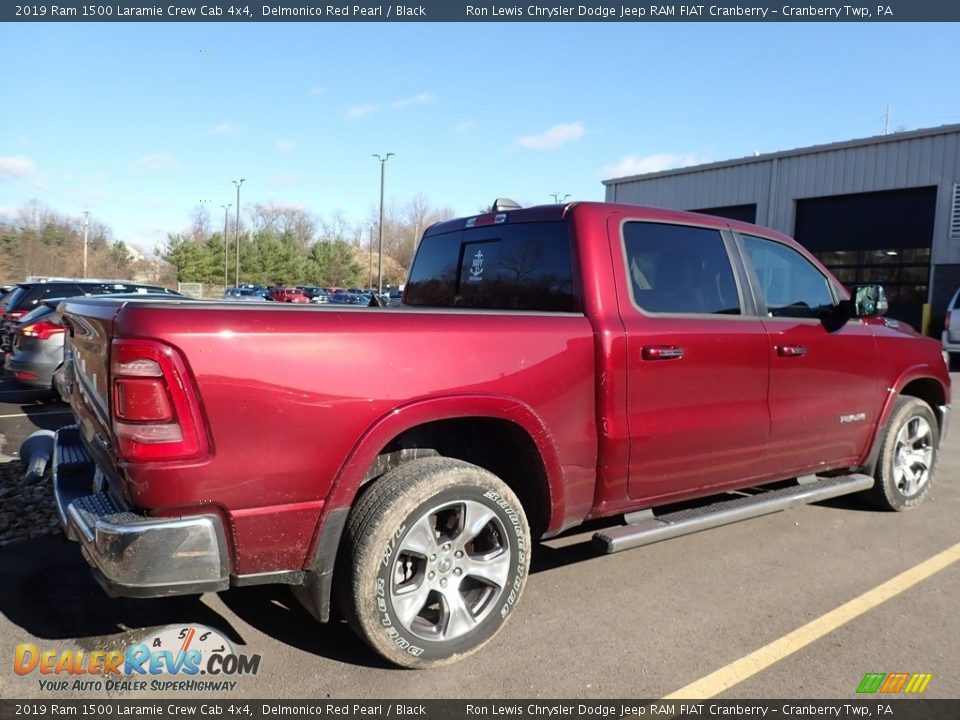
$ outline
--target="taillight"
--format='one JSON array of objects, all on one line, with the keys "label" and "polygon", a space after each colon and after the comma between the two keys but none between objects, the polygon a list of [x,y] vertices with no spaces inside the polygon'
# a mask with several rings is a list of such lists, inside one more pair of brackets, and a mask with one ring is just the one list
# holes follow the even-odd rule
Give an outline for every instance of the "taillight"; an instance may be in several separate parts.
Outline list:
[{"label": "taillight", "polygon": [[5,320],[13,322],[17,322],[29,311],[22,310],[20,311],[10,311],[5,314]]},{"label": "taillight", "polygon": [[22,335],[42,340],[48,339],[54,335],[65,333],[65,328],[53,322],[43,320],[38,322],[28,325],[20,329]]},{"label": "taillight", "polygon": [[128,461],[165,461],[195,459],[206,454],[209,448],[203,427],[199,404],[183,360],[173,348],[157,341],[115,339],[112,344],[111,376],[113,429],[117,438],[119,456]]}]

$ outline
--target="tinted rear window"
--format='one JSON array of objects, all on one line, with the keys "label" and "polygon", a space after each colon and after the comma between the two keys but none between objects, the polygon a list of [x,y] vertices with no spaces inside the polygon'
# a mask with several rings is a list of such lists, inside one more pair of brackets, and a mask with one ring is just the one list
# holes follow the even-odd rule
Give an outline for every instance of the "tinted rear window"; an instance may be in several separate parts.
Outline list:
[{"label": "tinted rear window", "polygon": [[425,237],[420,244],[405,291],[405,303],[412,306],[481,308],[490,309],[545,311],[579,311],[574,295],[569,226],[565,222],[492,225]]}]

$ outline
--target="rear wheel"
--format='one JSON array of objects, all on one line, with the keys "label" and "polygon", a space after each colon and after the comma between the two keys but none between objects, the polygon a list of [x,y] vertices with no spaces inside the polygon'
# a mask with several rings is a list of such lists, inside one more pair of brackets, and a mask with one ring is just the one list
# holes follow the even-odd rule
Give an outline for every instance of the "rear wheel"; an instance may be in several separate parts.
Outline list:
[{"label": "rear wheel", "polygon": [[357,503],[348,519],[346,539],[349,557],[338,595],[342,610],[356,631],[379,653],[397,665],[420,668],[446,664],[478,650],[495,636],[518,602],[528,572],[530,536],[527,520],[516,496],[499,478],[477,466],[447,458],[427,458],[407,463],[384,476]]},{"label": "rear wheel", "polygon": [[932,484],[939,440],[939,427],[935,414],[929,405],[917,398],[902,396],[897,401],[884,435],[878,460],[875,486],[869,491],[872,502],[882,508],[897,511],[909,509],[921,503],[928,495]]}]

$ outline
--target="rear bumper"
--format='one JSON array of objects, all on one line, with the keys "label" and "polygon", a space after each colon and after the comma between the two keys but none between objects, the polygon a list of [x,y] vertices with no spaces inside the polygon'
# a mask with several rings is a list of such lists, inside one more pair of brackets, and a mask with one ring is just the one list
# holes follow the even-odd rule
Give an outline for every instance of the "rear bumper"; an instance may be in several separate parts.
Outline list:
[{"label": "rear bumper", "polygon": [[229,568],[224,531],[219,515],[207,514],[170,518],[153,518],[134,512],[115,496],[97,485],[97,470],[81,441],[76,425],[57,430],[53,455],[53,480],[58,512],[67,538],[80,543],[83,555],[92,568],[95,576],[110,596],[153,597],[225,590],[229,585]]},{"label": "rear bumper", "polygon": [[52,387],[54,373],[58,367],[58,363],[43,362],[34,357],[25,362],[17,355],[8,355],[4,362],[4,372],[8,377],[12,377],[22,384],[33,387],[48,389]]}]

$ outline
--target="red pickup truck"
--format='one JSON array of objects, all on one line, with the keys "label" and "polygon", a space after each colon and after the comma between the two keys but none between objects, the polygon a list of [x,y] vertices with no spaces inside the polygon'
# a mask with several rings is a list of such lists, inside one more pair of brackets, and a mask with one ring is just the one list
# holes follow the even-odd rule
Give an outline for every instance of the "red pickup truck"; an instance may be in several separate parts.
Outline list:
[{"label": "red pickup truck", "polygon": [[485,645],[513,612],[525,584],[533,539],[553,536],[588,519],[623,515],[624,521],[596,534],[596,543],[611,552],[853,491],[885,508],[902,511],[927,497],[948,418],[950,382],[940,344],[883,315],[886,303],[881,286],[854,287],[852,296],[807,251],[776,231],[713,217],[626,205],[573,203],[494,212],[433,225],[421,239],[399,309],[351,311],[330,306],[241,306],[208,302],[78,298],[61,305],[70,331],[68,388],[77,425],[58,431],[53,458],[56,495],[63,524],[110,595],[145,597],[211,591],[259,583],[288,583],[319,621],[327,621],[334,604],[373,649],[400,666],[423,667],[450,662]]}]

